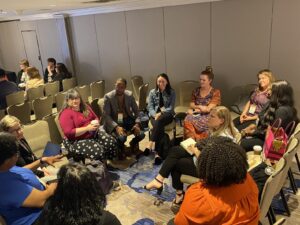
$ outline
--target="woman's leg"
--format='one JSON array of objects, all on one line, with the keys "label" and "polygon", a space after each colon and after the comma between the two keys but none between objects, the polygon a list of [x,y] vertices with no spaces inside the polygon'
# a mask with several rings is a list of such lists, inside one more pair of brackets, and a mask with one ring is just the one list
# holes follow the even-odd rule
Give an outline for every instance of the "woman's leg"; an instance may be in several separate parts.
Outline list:
[{"label": "woman's leg", "polygon": [[103,146],[104,151],[106,160],[107,159],[113,159],[117,157],[119,151],[119,147],[117,142],[115,138],[111,135],[108,134],[104,131],[98,131],[98,136],[97,140],[100,145]]},{"label": "woman's leg", "polygon": [[246,121],[242,123],[240,123],[240,117],[238,117],[234,119],[233,122],[236,128],[240,131],[246,128],[251,124],[255,124],[257,122],[254,120]]},{"label": "woman's leg", "polygon": [[173,115],[170,113],[163,113],[157,120],[151,119],[151,122],[153,126],[152,133],[151,131],[150,141],[157,142],[164,133],[164,127],[169,124],[173,121]]},{"label": "woman's leg", "polygon": [[262,148],[264,144],[264,140],[261,139],[256,137],[252,137],[250,138],[243,138],[241,139],[241,143],[240,145],[244,148],[246,152],[251,151],[253,150],[253,146],[258,145],[260,145]]}]

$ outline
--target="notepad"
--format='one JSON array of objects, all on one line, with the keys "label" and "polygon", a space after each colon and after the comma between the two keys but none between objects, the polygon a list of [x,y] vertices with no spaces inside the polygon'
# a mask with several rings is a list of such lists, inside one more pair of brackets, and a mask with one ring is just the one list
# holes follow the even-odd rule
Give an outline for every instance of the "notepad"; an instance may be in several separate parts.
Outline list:
[{"label": "notepad", "polygon": [[196,143],[196,141],[194,139],[190,138],[189,138],[185,140],[181,142],[180,141],[180,146],[186,150],[189,154],[193,155],[194,153],[189,151],[188,147],[192,145],[195,145]]}]

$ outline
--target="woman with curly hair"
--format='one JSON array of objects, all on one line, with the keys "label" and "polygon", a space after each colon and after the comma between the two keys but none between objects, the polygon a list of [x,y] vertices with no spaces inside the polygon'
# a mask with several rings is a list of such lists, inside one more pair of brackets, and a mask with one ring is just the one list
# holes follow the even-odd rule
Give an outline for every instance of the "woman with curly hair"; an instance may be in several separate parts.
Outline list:
[{"label": "woman with curly hair", "polygon": [[235,144],[232,140],[225,137],[211,137],[200,142],[199,147],[201,150],[201,157],[198,158],[197,167],[197,171],[200,181],[192,185],[187,191],[183,202],[179,211],[174,220],[176,225],[201,224],[221,224],[225,225],[238,224],[257,225],[259,220],[258,190],[255,183],[252,178],[247,172],[248,167],[247,158],[244,150],[239,145]]},{"label": "woman with curly hair", "polygon": [[[279,80],[272,84],[272,93],[270,98],[270,102],[266,106],[259,115],[259,121],[258,126],[253,124],[242,130],[241,132],[244,137],[241,141],[241,146],[247,151],[252,151],[254,145],[258,145],[263,146],[265,138],[266,131],[268,127],[272,125],[277,119],[281,119],[281,127],[285,129],[289,123],[293,121],[298,122],[297,111],[294,106],[293,89],[287,81],[283,80]],[[291,131],[287,131],[288,133]]]},{"label": "woman with curly hair", "polygon": [[121,224],[117,217],[104,209],[106,204],[106,198],[95,176],[84,166],[77,163],[61,166],[58,175],[58,184],[53,196],[47,201],[39,218],[35,224],[48,225],[60,224],[69,225],[121,225]]}]

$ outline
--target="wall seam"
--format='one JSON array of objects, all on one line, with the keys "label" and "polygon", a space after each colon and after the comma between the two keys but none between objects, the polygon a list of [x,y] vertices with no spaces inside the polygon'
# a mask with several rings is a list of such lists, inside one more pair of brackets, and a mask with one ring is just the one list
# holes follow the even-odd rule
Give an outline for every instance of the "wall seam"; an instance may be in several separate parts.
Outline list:
[{"label": "wall seam", "polygon": [[96,24],[96,18],[95,20],[96,15],[93,15],[94,24],[95,32],[97,47],[98,51],[97,51],[99,62],[99,67],[101,76],[103,77],[103,73],[101,64],[101,60],[100,51],[98,39]]},{"label": "wall seam", "polygon": [[275,0],[272,0],[271,16],[270,31],[269,44],[269,48],[268,63],[268,68],[270,68],[271,62],[271,52],[272,40],[273,26],[274,10]]},{"label": "wall seam", "polygon": [[166,32],[165,27],[166,29],[165,22],[165,7],[163,7],[162,9],[162,13],[163,19],[162,17],[163,21],[163,32],[164,44],[164,48],[165,68],[166,73],[168,73],[167,61],[167,57],[166,44]]},{"label": "wall seam", "polygon": [[128,31],[127,22],[126,11],[123,11],[124,15],[124,19],[126,32],[126,39],[127,45],[128,55],[129,65],[130,75],[133,76],[132,71],[131,59],[130,54],[129,42]]},{"label": "wall seam", "polygon": [[212,66],[212,2],[210,2],[210,66]]}]

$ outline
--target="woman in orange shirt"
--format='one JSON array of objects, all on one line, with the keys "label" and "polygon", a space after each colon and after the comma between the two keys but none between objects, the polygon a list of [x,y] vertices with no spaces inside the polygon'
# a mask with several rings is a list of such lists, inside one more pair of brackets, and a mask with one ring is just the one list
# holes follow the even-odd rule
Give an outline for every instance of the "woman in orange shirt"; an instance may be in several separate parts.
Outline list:
[{"label": "woman in orange shirt", "polygon": [[201,155],[198,159],[197,165],[200,182],[193,184],[187,191],[183,202],[178,213],[175,218],[174,223],[177,225],[197,225],[202,224],[229,225],[238,224],[257,225],[259,220],[259,214],[258,191],[257,187],[253,179],[247,172],[248,165],[245,151],[238,145],[234,143],[229,139],[225,137],[211,137],[202,141]]}]

